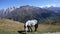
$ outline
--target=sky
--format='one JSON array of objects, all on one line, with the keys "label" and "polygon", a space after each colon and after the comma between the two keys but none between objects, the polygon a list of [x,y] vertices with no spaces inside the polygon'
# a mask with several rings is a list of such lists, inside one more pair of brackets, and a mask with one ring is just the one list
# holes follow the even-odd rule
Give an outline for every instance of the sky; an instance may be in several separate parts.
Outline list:
[{"label": "sky", "polygon": [[4,8],[14,7],[12,6],[18,7],[26,5],[35,6],[39,7],[43,7],[47,6],[48,7],[53,6],[60,7],[60,0],[0,0],[0,9],[4,9],[2,8],[6,9]]}]

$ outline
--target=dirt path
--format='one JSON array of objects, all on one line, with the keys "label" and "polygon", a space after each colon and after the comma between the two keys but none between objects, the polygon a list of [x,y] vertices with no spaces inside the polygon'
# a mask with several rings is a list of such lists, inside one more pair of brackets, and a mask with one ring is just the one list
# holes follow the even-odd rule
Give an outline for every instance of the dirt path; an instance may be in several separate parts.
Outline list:
[{"label": "dirt path", "polygon": [[42,33],[45,34],[60,34],[60,32],[55,32],[57,33]]}]

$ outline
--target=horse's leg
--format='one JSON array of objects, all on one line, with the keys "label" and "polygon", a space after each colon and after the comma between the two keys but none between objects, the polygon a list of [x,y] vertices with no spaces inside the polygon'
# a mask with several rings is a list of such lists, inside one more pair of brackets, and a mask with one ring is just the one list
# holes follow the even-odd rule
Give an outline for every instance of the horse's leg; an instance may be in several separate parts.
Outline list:
[{"label": "horse's leg", "polygon": [[33,31],[31,27],[30,25],[30,27],[31,33]]},{"label": "horse's leg", "polygon": [[28,26],[28,33],[30,30],[30,26]]},{"label": "horse's leg", "polygon": [[38,25],[37,23],[35,26],[35,31],[37,31]]}]

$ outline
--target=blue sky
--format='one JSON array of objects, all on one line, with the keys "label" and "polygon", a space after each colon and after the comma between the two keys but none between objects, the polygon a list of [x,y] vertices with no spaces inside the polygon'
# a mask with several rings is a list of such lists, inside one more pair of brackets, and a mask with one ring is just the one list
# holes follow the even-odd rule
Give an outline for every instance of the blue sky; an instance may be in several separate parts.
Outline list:
[{"label": "blue sky", "polygon": [[47,7],[51,6],[55,6],[60,7],[60,0],[0,0],[0,9],[4,8],[13,7],[13,6],[17,7],[25,5],[28,5],[40,7],[49,6]]}]

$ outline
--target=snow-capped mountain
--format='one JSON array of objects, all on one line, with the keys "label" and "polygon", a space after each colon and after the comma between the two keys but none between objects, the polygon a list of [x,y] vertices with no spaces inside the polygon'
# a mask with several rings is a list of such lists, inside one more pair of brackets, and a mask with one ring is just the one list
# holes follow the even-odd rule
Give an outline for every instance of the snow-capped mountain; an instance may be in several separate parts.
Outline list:
[{"label": "snow-capped mountain", "polygon": [[2,18],[6,16],[11,12],[17,8],[15,7],[9,7],[11,8],[4,9],[0,9],[0,17]]},{"label": "snow-capped mountain", "polygon": [[45,9],[53,11],[57,13],[60,13],[60,7],[51,6],[49,7],[43,7],[43,9]]}]

